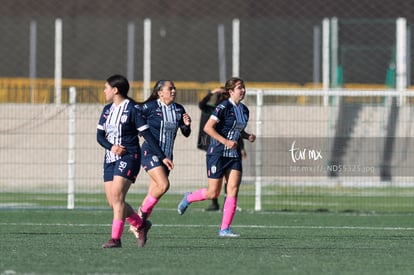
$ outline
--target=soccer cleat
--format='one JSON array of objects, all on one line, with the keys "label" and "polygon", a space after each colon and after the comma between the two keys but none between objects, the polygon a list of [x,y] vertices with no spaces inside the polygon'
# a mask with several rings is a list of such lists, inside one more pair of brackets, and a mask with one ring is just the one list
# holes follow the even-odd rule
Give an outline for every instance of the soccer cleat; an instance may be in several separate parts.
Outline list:
[{"label": "soccer cleat", "polygon": [[207,211],[219,211],[220,210],[219,206],[215,205],[210,205],[209,207],[204,210]]},{"label": "soccer cleat", "polygon": [[135,227],[131,225],[130,226],[128,232],[133,234],[135,237],[136,238],[138,239],[138,235],[139,236],[137,227]]},{"label": "soccer cleat", "polygon": [[229,237],[236,238],[240,237],[240,235],[235,233],[229,228],[221,230],[219,230],[219,236],[222,237]]},{"label": "soccer cleat", "polygon": [[178,205],[177,210],[180,215],[183,215],[190,204],[187,199],[188,195],[192,193],[188,192],[184,195],[184,197]]},{"label": "soccer cleat", "polygon": [[143,224],[136,230],[138,235],[137,240],[138,238],[137,243],[138,247],[144,247],[147,241],[147,235],[152,225],[152,224],[149,220],[145,220]]},{"label": "soccer cleat", "polygon": [[204,210],[207,211],[219,211],[220,209],[219,205],[215,203],[212,203],[209,207]]},{"label": "soccer cleat", "polygon": [[110,240],[102,245],[102,248],[120,248],[122,247],[121,243],[121,239],[113,239],[111,238]]}]

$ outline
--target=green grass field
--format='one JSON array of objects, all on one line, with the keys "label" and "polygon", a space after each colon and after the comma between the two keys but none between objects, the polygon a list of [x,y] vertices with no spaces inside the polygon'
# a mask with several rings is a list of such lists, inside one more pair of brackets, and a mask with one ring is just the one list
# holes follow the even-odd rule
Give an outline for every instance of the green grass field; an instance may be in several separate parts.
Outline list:
[{"label": "green grass field", "polygon": [[[414,187],[375,187],[355,188],[336,186],[321,187],[317,186],[304,187],[298,186],[273,186],[263,187],[262,198],[262,211],[298,211],[351,212],[414,213],[414,205],[413,201],[414,193]],[[51,193],[28,193],[18,192],[12,193],[2,192],[0,196],[0,208],[17,208],[21,207],[35,209],[42,208],[67,208],[67,194],[50,192]],[[102,193],[76,193],[75,198],[75,207],[79,209],[107,209],[106,196]],[[238,203],[242,209],[255,209],[255,191],[253,185],[242,185]],[[170,190],[159,203],[158,207],[168,209],[175,209],[178,202],[182,199],[184,192]],[[128,194],[127,200],[136,206],[140,203],[147,192],[146,187],[139,192],[134,188]],[[200,209],[207,207],[209,202],[205,202],[191,206]],[[223,201],[223,195],[219,199]]]},{"label": "green grass field", "polygon": [[237,239],[224,239],[217,236],[218,229],[221,219],[221,212],[204,212],[192,205],[183,216],[179,216],[174,209],[160,208],[155,210],[151,219],[154,225],[149,234],[149,239],[145,248],[138,248],[133,236],[128,233],[126,227],[122,241],[124,246],[120,249],[102,249],[100,245],[110,237],[111,210],[66,210],[4,209],[0,210],[0,274],[164,274],[413,274],[414,266],[414,215],[409,213],[391,213],[385,214],[322,212],[277,212],[267,211],[256,213],[248,211],[237,212],[233,224],[233,229],[242,235]]}]

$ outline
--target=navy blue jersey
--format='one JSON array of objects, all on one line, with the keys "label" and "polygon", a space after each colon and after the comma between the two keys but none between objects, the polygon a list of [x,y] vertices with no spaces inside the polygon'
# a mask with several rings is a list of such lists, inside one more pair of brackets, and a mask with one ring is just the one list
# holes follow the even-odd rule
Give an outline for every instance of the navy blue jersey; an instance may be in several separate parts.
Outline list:
[{"label": "navy blue jersey", "polygon": [[140,119],[139,110],[134,107],[135,103],[126,98],[120,105],[116,106],[112,102],[104,107],[97,126],[98,132],[98,142],[106,149],[105,156],[105,162],[108,163],[114,162],[121,158],[110,151],[112,145],[121,145],[125,146],[127,153],[131,154],[134,153],[140,153],[140,149],[138,137],[138,129],[146,123]]},{"label": "navy blue jersey", "polygon": [[[157,141],[159,146],[167,158],[173,160],[173,149],[177,131],[180,128],[184,135],[187,136],[190,134],[190,128],[184,124],[183,117],[185,110],[183,106],[177,103],[173,103],[168,106],[163,103],[159,99],[148,102],[140,107],[141,116],[146,123],[146,126]],[[142,145],[142,150],[154,154],[146,140]]]},{"label": "navy blue jersey", "polygon": [[[241,132],[246,128],[249,117],[249,110],[244,104],[240,103],[237,105],[230,99],[222,101],[218,104],[210,117],[212,119],[214,119],[218,122],[215,126],[215,130],[222,136],[230,140],[237,141],[241,140]],[[210,144],[207,150],[207,155],[217,155],[227,157],[237,158],[241,157],[239,149],[230,149],[223,144],[219,142],[215,139],[211,138]]]}]

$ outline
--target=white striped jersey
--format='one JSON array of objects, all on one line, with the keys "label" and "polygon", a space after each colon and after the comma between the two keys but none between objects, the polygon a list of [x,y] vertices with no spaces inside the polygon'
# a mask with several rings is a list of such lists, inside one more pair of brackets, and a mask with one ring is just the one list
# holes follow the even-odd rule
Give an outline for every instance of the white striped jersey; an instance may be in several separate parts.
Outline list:
[{"label": "white striped jersey", "polygon": [[[122,157],[113,154],[110,150],[111,145],[122,145],[126,147],[127,153],[133,153],[140,152],[140,149],[138,137],[138,128],[143,126],[145,122],[141,120],[138,113],[138,109],[134,107],[135,103],[126,98],[122,103],[117,106],[115,104],[111,103],[105,106],[100,117],[99,122],[97,127],[98,131],[98,142],[106,148],[105,157],[105,162],[108,163],[114,162]],[[103,131],[107,142],[99,140],[100,131]]]},{"label": "white striped jersey", "polygon": [[[244,104],[240,103],[237,105],[230,99],[221,102],[217,105],[210,118],[215,119],[217,122],[215,129],[219,134],[227,139],[239,142],[241,139],[241,132],[246,128],[249,117],[249,110]],[[211,138],[209,146],[207,150],[207,154],[212,155],[218,155],[226,157],[240,157],[240,149],[230,149],[223,144],[219,142],[215,139]]]},{"label": "white striped jersey", "polygon": [[[184,125],[183,116],[185,110],[183,106],[174,102],[168,106],[163,103],[158,99],[153,101],[148,102],[142,106],[140,111],[143,119],[148,126],[151,133],[155,138],[166,157],[172,160],[173,158],[173,149],[177,131],[180,128],[184,135],[187,136],[190,134],[190,128]],[[150,149],[148,144],[145,140],[142,145],[142,151],[148,151],[154,154]]]}]

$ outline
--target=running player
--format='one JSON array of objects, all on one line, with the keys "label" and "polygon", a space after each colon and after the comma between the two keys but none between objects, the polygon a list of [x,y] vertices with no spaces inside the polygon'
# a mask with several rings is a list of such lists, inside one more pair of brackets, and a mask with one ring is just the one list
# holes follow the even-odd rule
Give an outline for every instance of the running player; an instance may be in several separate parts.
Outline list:
[{"label": "running player", "polygon": [[[165,163],[160,160],[166,159],[173,161],[173,148],[178,128],[185,137],[189,137],[191,130],[191,118],[186,112],[183,106],[175,102],[176,94],[176,88],[173,81],[169,80],[161,80],[157,81],[149,98],[140,105],[140,111],[142,115],[142,119],[146,121],[146,127],[149,127],[150,132],[157,141],[162,152],[155,152],[145,140],[142,145],[142,166],[149,175],[150,179],[148,192],[141,205],[138,211],[144,222],[151,214],[153,209],[164,194],[168,191],[170,184],[168,177],[170,172],[173,168],[173,163]],[[136,236],[138,235],[134,227],[130,227],[130,231]]]},{"label": "running player", "polygon": [[113,218],[111,239],[102,245],[103,248],[117,248],[121,247],[121,238],[123,231],[125,220],[129,222],[137,231],[139,235],[138,242],[138,246],[143,246],[145,243],[146,235],[152,224],[148,221],[144,222],[133,209],[125,200],[126,195],[131,185],[135,181],[140,169],[141,154],[138,137],[138,128],[141,128],[141,133],[151,146],[158,147],[157,143],[152,137],[148,129],[145,129],[145,122],[141,119],[135,102],[127,96],[129,89],[129,84],[127,79],[120,75],[113,75],[106,80],[104,91],[106,100],[111,102],[104,107],[97,127],[97,142],[106,149],[103,167],[103,175],[106,197],[110,207],[113,209]]},{"label": "running player", "polygon": [[[206,123],[215,109],[218,104],[223,100],[228,98],[228,93],[224,92],[226,91],[224,87],[219,87],[221,88],[216,88],[208,92],[207,94],[198,104],[201,111],[199,131],[197,144],[197,148],[202,150],[207,151],[208,147],[210,143],[210,136],[205,133],[203,129]],[[204,210],[209,211],[216,211],[220,210],[220,206],[218,202],[218,198],[213,198],[210,205]],[[246,151],[244,147],[244,143],[242,138],[238,139],[238,144],[242,158],[242,159],[246,159]],[[227,191],[226,192],[227,185],[224,181],[224,192],[226,197]],[[241,208],[237,207],[235,208],[239,211],[241,211]]]},{"label": "running player", "polygon": [[242,162],[240,153],[237,142],[240,138],[248,139],[251,143],[255,141],[255,135],[245,132],[249,116],[249,109],[241,102],[244,98],[246,92],[244,81],[239,78],[231,78],[226,83],[225,87],[226,91],[229,95],[229,99],[221,102],[212,114],[204,127],[204,131],[211,137],[211,141],[207,151],[206,158],[208,182],[208,187],[200,189],[192,193],[187,192],[177,208],[179,214],[182,216],[190,204],[194,202],[217,198],[219,196],[224,177],[227,183],[227,196],[224,204],[222,221],[219,233],[219,237],[239,237],[239,234],[234,233],[230,227],[236,211],[238,193],[242,175]]}]

